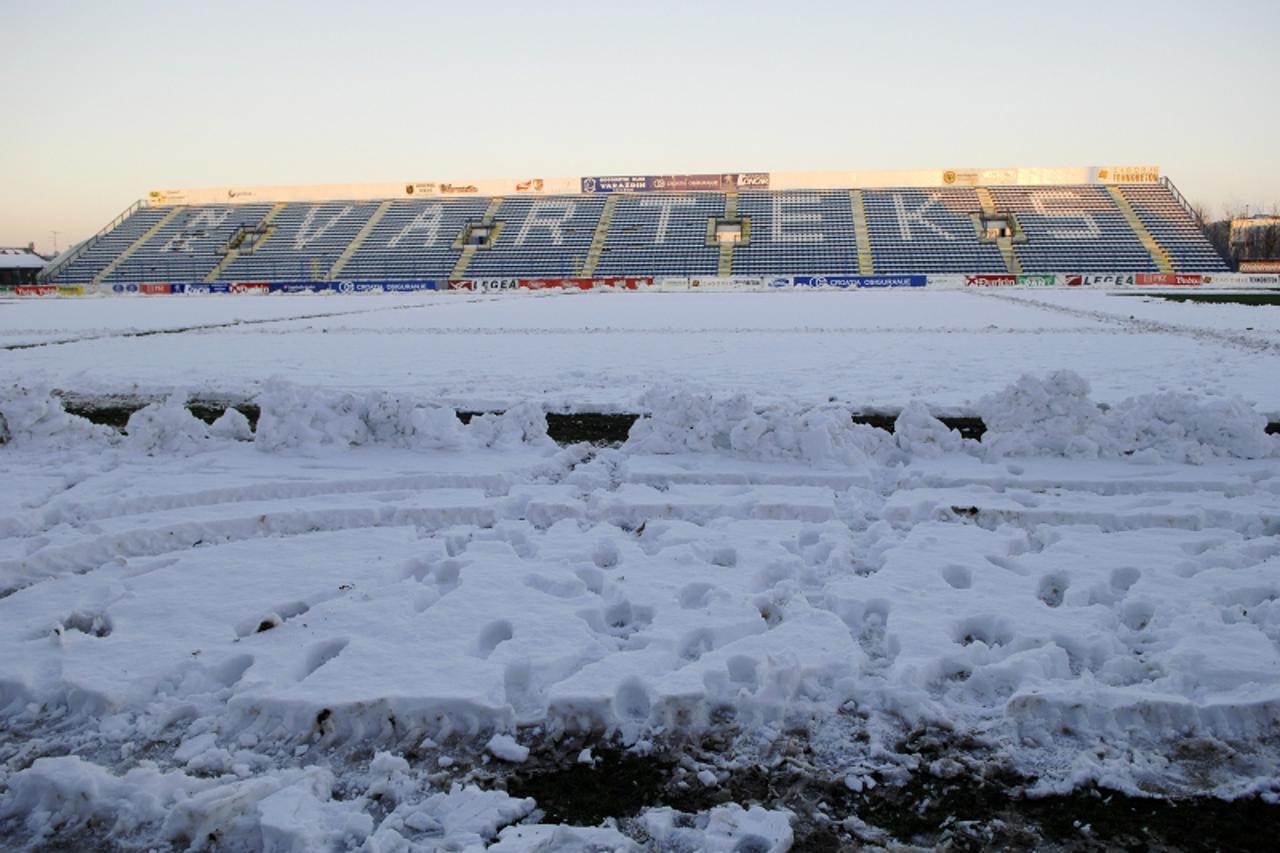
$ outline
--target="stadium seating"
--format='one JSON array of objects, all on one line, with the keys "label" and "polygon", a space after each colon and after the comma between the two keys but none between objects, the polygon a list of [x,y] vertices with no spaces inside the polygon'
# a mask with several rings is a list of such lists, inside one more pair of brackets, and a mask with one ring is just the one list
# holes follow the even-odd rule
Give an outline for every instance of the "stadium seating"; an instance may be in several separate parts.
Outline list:
[{"label": "stadium seating", "polygon": [[107,283],[136,282],[200,281],[222,261],[224,247],[241,228],[256,226],[272,208],[271,203],[237,205],[206,206],[181,209],[177,216],[164,225],[136,251],[123,261],[103,280]]},{"label": "stadium seating", "polygon": [[750,242],[734,251],[733,272],[743,274],[785,274],[801,270],[817,274],[858,273],[857,248],[849,191],[826,190],[822,191],[742,192],[738,207],[739,215],[750,219]]},{"label": "stadium seating", "polygon": [[1227,265],[1207,240],[1199,227],[1168,189],[1161,185],[1125,185],[1120,189],[1148,231],[1168,254],[1175,268],[1211,272],[1228,270]]},{"label": "stadium seating", "polygon": [[708,219],[725,215],[726,197],[720,193],[626,195],[620,196],[595,273],[603,276],[640,274],[659,276],[713,275],[717,272],[719,249],[707,243]]},{"label": "stadium seating", "polygon": [[461,255],[461,248],[454,248],[454,241],[468,223],[481,221],[490,199],[473,197],[453,201],[427,200],[395,201],[341,270],[341,278],[350,280],[439,279],[448,278]]},{"label": "stadium seating", "polygon": [[[190,207],[141,207],[55,272],[54,283],[222,282],[425,279],[506,277],[645,276],[753,275],[1054,272],[1222,271],[1227,269],[1171,188],[1163,184],[898,188],[765,191],[557,195],[202,205]],[[1010,215],[1017,226],[1011,249],[980,238],[978,218],[985,212]],[[744,241],[727,253],[708,238],[720,218],[741,221]],[[464,251],[460,245],[468,225],[493,225],[489,243]],[[871,252],[859,265],[857,233]]]},{"label": "stadium seating", "polygon": [[1027,241],[1015,245],[1015,252],[1025,272],[1059,272],[1069,270],[1079,272],[1128,272],[1157,271],[1156,263],[1104,187],[1091,185],[1075,186],[1030,187],[1010,186],[990,187],[997,209],[1015,213]]},{"label": "stadium seating", "polygon": [[302,203],[287,205],[272,221],[273,232],[252,251],[241,253],[224,268],[221,277],[229,281],[322,280],[379,205],[375,202],[329,202],[320,204]]},{"label": "stadium seating", "polygon": [[503,201],[495,220],[504,224],[494,244],[478,251],[465,271],[468,277],[571,276],[580,272],[584,265],[606,198],[598,196],[508,197]]},{"label": "stadium seating", "polygon": [[58,272],[56,282],[66,284],[88,284],[146,233],[170,213],[171,207],[145,207],[137,210],[114,229],[99,238],[85,249],[80,255]]},{"label": "stadium seating", "polygon": [[998,248],[992,243],[979,242],[973,216],[982,209],[974,188],[935,188],[929,189],[864,190],[864,200],[876,273],[963,273],[1006,272],[1006,265]]}]

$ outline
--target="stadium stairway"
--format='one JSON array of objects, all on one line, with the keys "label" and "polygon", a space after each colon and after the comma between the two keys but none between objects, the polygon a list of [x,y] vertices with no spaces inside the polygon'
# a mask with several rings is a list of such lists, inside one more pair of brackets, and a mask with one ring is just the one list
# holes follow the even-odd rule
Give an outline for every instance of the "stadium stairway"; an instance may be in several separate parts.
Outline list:
[{"label": "stadium stairway", "polygon": [[619,195],[611,194],[607,200],[596,229],[581,272],[582,277],[592,277],[599,263],[607,238],[609,228],[612,222],[618,203]]},{"label": "stadium stairway", "polygon": [[1114,200],[1116,205],[1138,238],[1150,253],[1153,260],[1160,272],[1165,273],[1174,272],[1174,266],[1167,251],[1159,244],[1141,220],[1127,198],[1117,185],[1108,185],[1106,189]]},{"label": "stadium stairway", "polygon": [[862,190],[853,188],[850,193],[854,225],[859,274],[864,275],[874,275],[874,258]]},{"label": "stadium stairway", "polygon": [[175,218],[181,212],[182,208],[174,207],[150,228],[118,255],[92,279],[91,283],[98,286],[132,255],[136,252]]},{"label": "stadium stairway", "polygon": [[[462,252],[450,275],[450,279],[460,279],[465,276],[466,270],[477,251],[480,247],[475,244],[460,246]],[[503,197],[494,197],[490,201],[479,223],[484,226],[492,225],[504,201]],[[500,225],[490,237],[490,241],[496,240],[500,231]],[[466,229],[459,236],[460,240],[466,233]]]},{"label": "stadium stairway", "polygon": [[[734,244],[728,241],[719,244],[719,256],[717,272],[719,276],[731,276],[733,267]],[[735,220],[738,216],[738,194],[731,192],[725,194],[725,218]],[[710,230],[712,232],[710,236],[713,241],[717,240],[715,229],[714,220],[711,220]]]},{"label": "stadium stairway", "polygon": [[351,258],[366,240],[393,204],[393,200],[388,199],[383,201],[362,227],[335,262],[325,277],[325,281],[332,281],[336,279]]},{"label": "stadium stairway", "polygon": [[[1021,265],[1014,251],[1011,237],[997,237],[995,242],[1004,260],[1008,273],[1021,274],[1022,270]],[[984,187],[976,187],[976,194],[981,205],[982,211],[985,216],[994,217],[1000,213],[988,188]]]},{"label": "stadium stairway", "polygon": [[[213,283],[218,281],[222,273],[240,254],[240,249],[231,247],[226,253],[223,258],[202,280],[206,283]],[[283,201],[275,205],[263,218],[257,227],[267,229],[255,245],[255,249],[267,241],[272,233],[271,222],[288,206]]]}]

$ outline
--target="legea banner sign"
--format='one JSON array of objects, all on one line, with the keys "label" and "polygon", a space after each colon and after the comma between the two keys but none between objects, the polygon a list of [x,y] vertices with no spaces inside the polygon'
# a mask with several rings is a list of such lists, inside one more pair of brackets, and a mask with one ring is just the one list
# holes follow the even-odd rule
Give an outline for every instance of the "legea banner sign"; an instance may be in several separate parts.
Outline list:
[{"label": "legea banner sign", "polygon": [[716,173],[712,174],[691,174],[648,176],[594,176],[581,178],[581,192],[588,194],[657,192],[691,192],[695,191],[714,192],[733,191],[753,189],[766,190],[770,187],[770,173]]}]

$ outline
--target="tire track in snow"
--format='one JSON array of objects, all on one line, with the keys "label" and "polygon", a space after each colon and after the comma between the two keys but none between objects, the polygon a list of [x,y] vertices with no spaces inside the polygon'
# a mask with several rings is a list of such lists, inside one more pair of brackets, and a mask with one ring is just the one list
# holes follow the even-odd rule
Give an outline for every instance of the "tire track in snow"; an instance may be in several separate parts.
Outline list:
[{"label": "tire track in snow", "polygon": [[[436,307],[433,302],[413,305],[399,305],[265,319],[238,319],[220,323],[213,323],[163,329],[129,329],[50,340],[12,344],[0,344],[0,350],[20,350],[71,344],[118,337],[143,337],[184,334],[190,332],[202,332],[249,326],[261,326],[276,323],[313,320],[394,311]],[[482,301],[478,298],[464,298],[450,303]]]},{"label": "tire track in snow", "polygon": [[414,527],[438,529],[460,524],[491,527],[499,517],[495,507],[487,505],[464,506],[402,507],[346,507],[293,511],[269,511],[248,516],[207,521],[188,521],[146,528],[135,528],[93,537],[75,544],[44,549],[28,557],[0,562],[0,576],[12,577],[13,581],[0,589],[0,600],[44,580],[68,574],[85,574],[118,558],[153,557],[185,551],[206,543],[218,545],[265,537],[292,536],[383,527]]},{"label": "tire track in snow", "polygon": [[253,501],[285,501],[329,495],[350,495],[375,492],[420,491],[442,488],[465,488],[482,489],[487,493],[504,492],[516,479],[506,474],[426,474],[413,476],[305,483],[274,483],[165,495],[145,495],[133,497],[49,505],[52,501],[37,506],[27,518],[0,518],[0,536],[34,536],[60,525],[106,520],[160,511],[209,507]]},{"label": "tire track in snow", "polygon": [[988,298],[1068,316],[1116,325],[1131,331],[1168,334],[1192,339],[1197,341],[1220,343],[1259,353],[1280,354],[1280,342],[1269,341],[1241,333],[1174,324],[1160,321],[1127,317],[1100,311],[1046,303],[1035,299],[992,292],[964,291],[971,295],[983,298]]}]

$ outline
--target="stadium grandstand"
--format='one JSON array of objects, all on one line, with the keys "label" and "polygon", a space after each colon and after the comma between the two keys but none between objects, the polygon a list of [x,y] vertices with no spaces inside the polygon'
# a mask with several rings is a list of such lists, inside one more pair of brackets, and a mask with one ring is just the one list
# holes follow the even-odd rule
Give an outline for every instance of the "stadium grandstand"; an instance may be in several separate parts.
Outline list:
[{"label": "stadium grandstand", "polygon": [[822,173],[736,173],[352,185],[156,190],[42,273],[41,283],[70,286],[138,287],[159,282],[212,285],[242,282],[438,282],[500,277],[874,275],[1089,273],[1225,273],[1229,268],[1204,236],[1186,200],[1156,166]]}]

